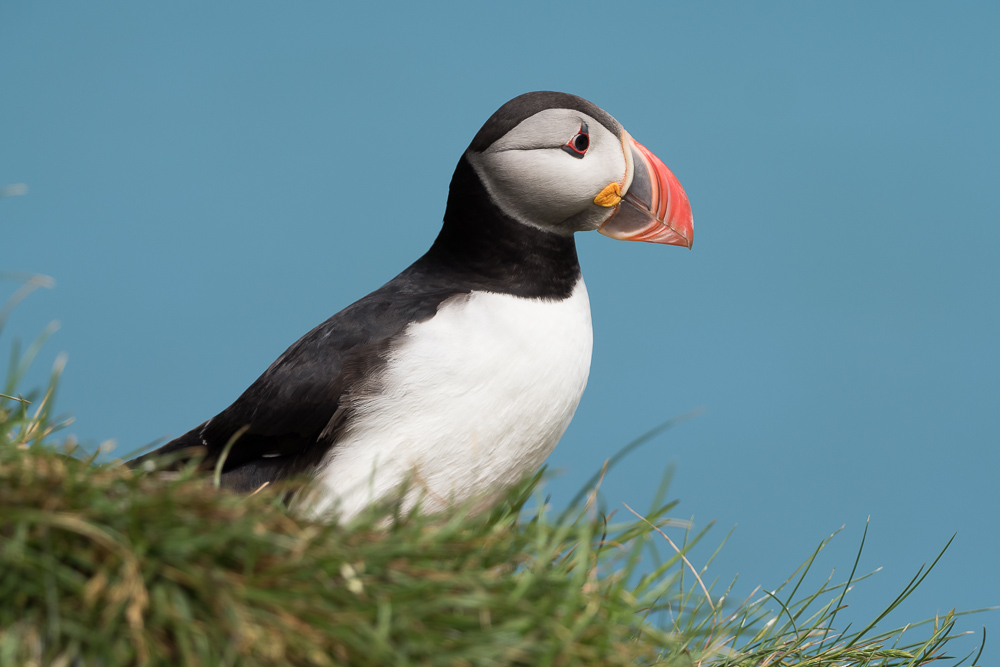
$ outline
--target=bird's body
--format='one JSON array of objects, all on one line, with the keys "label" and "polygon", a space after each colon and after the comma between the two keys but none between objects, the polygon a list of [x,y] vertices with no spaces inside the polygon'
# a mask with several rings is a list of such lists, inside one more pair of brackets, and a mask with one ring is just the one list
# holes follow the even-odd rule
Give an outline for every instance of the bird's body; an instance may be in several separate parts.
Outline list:
[{"label": "bird's body", "polygon": [[[479,132],[453,175],[443,229],[429,251],[390,282],[327,320],[296,342],[225,411],[139,461],[206,448],[205,465],[215,465],[231,442],[222,465],[222,484],[238,491],[252,491],[264,484],[300,474],[313,482],[292,501],[304,512],[350,518],[407,483],[406,509],[418,502],[431,511],[471,499],[486,505],[495,495],[537,468],[560,440],[580,401],[589,374],[592,340],[589,300],[577,260],[573,232],[592,228],[622,239],[633,233],[650,234],[650,223],[638,230],[625,213],[615,223],[627,231],[604,229],[617,217],[629,187],[644,188],[634,142],[609,115],[580,98],[557,93],[531,93],[504,105]],[[660,203],[668,210],[662,176],[654,172],[652,197],[642,214],[663,226],[664,212],[657,214],[656,181],[661,182]],[[684,198],[687,228],[655,232],[683,236],[662,242],[690,246],[690,210]],[[559,168],[584,175],[559,187]]]}]

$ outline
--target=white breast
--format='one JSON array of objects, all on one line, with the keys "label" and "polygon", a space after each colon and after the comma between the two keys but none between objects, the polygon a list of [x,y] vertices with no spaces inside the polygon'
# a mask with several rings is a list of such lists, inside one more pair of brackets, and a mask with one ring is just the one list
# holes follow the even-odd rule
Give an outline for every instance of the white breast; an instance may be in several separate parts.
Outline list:
[{"label": "white breast", "polygon": [[581,277],[570,298],[559,301],[521,298],[479,291],[445,302],[431,320],[410,325],[390,355],[378,395],[362,401],[349,428],[320,468],[314,492],[305,499],[308,513],[316,515],[335,510],[346,520],[408,480],[412,487],[405,501],[408,510],[419,500],[422,508],[432,511],[477,497],[487,504],[498,493],[539,467],[558,442],[575,412],[588,378],[592,348],[592,330],[588,293]]}]

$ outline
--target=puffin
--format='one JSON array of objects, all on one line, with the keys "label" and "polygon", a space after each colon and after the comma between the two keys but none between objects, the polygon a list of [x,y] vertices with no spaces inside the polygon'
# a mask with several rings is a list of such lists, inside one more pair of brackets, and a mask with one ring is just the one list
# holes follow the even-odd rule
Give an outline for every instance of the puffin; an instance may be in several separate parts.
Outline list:
[{"label": "puffin", "polygon": [[395,500],[403,511],[438,512],[465,502],[475,511],[492,506],[508,488],[538,469],[567,429],[587,385],[592,353],[591,311],[574,241],[575,233],[595,231],[614,239],[692,247],[693,216],[687,195],[674,174],[603,109],[578,96],[541,90],[523,94],[502,105],[483,125],[459,160],[451,181],[442,228],[428,251],[389,282],[327,319],[296,341],[226,409],[181,436],[131,462],[133,467],[163,470],[191,464],[219,472],[220,486],[247,494],[283,480],[304,480],[285,500],[304,515],[351,520],[374,504]]}]

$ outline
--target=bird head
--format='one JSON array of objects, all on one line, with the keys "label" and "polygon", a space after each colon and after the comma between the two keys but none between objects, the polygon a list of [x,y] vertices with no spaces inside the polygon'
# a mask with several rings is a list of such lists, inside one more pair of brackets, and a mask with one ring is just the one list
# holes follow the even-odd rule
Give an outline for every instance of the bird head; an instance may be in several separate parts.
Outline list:
[{"label": "bird head", "polygon": [[693,216],[687,196],[675,175],[652,152],[634,139],[615,119],[594,104],[571,94],[533,91],[513,99],[497,110],[481,129],[465,154],[496,206],[509,217],[533,227],[564,234],[595,230],[614,239],[641,241],[691,247],[693,236]]}]

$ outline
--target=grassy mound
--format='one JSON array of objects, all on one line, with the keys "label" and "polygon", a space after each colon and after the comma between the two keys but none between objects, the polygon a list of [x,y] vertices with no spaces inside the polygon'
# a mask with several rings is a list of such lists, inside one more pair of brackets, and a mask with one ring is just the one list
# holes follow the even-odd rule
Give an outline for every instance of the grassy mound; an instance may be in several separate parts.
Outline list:
[{"label": "grassy mound", "polygon": [[621,577],[600,577],[602,523],[582,520],[556,525],[540,515],[524,523],[518,519],[525,494],[514,496],[489,517],[397,518],[384,525],[393,508],[385,508],[348,527],[295,520],[266,492],[247,499],[219,492],[206,482],[190,478],[164,483],[119,467],[98,467],[45,450],[0,449],[0,628],[0,663],[19,664],[42,657],[43,664],[80,655],[88,664],[379,665],[412,664],[632,664],[638,660],[652,661],[664,646],[677,653],[703,654],[683,635],[650,628],[637,640],[636,599]]},{"label": "grassy mound", "polygon": [[645,546],[665,538],[667,503],[637,520],[614,525],[582,507],[556,518],[541,510],[526,511],[533,484],[518,489],[489,516],[401,517],[389,505],[348,526],[306,521],[287,514],[274,491],[243,498],[216,490],[209,481],[189,476],[167,482],[117,466],[96,466],[41,446],[18,442],[26,427],[6,413],[0,455],[0,665],[68,665],[78,658],[86,665],[536,665],[716,664],[917,665],[940,655],[953,628],[953,616],[940,618],[916,644],[900,645],[898,631],[867,637],[867,630],[841,636],[830,627],[846,584],[825,587],[810,596],[793,597],[805,572],[772,595],[733,609],[707,596],[678,551],[648,575],[636,572]]}]

